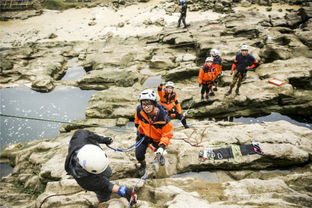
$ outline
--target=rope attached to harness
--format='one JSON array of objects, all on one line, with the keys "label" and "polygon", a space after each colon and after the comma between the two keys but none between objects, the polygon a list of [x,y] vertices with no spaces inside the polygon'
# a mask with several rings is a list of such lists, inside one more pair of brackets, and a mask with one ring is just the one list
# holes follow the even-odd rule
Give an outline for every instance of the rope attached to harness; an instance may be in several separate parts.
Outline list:
[{"label": "rope attached to harness", "polygon": [[143,138],[136,143],[132,145],[128,148],[124,149],[114,148],[108,145],[106,146],[109,148],[115,151],[122,152],[129,152],[135,149],[141,145],[145,138],[144,136]]}]

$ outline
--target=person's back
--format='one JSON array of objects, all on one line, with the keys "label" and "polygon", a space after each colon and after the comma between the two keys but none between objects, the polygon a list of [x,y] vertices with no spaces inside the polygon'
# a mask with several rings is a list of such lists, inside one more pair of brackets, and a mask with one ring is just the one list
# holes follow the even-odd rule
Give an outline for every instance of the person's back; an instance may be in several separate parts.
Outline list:
[{"label": "person's back", "polygon": [[73,177],[80,186],[86,190],[95,192],[98,199],[100,203],[105,202],[109,200],[112,193],[117,193],[121,196],[126,198],[132,204],[136,204],[136,195],[137,194],[133,193],[135,197],[132,197],[132,192],[130,188],[124,187],[120,187],[110,182],[109,179],[112,175],[112,171],[109,165],[109,160],[99,144],[104,144],[108,145],[112,143],[112,138],[108,137],[104,137],[87,130],[77,130],[72,137],[69,144],[68,150],[68,154],[65,161],[65,169],[68,174],[73,176]]}]

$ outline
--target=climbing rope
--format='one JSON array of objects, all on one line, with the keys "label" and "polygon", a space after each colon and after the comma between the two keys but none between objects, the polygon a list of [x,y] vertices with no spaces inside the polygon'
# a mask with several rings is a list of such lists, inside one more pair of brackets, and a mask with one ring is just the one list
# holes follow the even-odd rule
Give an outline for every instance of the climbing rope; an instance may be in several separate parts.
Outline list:
[{"label": "climbing rope", "polygon": [[[72,192],[70,193],[56,194],[45,197],[44,199],[39,206],[39,208],[43,207],[42,206],[47,200],[48,199],[52,197],[59,196],[63,196],[72,195],[85,191],[86,193],[86,190],[80,190],[78,191]],[[92,204],[90,201],[88,202]]]},{"label": "climbing rope", "polygon": [[16,118],[25,119],[34,120],[43,121],[59,123],[64,123],[68,124],[81,125],[93,127],[99,127],[99,125],[95,124],[84,124],[72,122],[56,120],[48,119],[37,118],[31,117],[22,116],[10,115],[0,113],[0,116],[7,117]]},{"label": "climbing rope", "polygon": [[115,151],[122,152],[127,152],[131,151],[135,149],[141,145],[145,138],[144,136],[143,138],[136,143],[130,146],[129,148],[125,149],[114,148],[108,145],[106,146],[109,148]]}]

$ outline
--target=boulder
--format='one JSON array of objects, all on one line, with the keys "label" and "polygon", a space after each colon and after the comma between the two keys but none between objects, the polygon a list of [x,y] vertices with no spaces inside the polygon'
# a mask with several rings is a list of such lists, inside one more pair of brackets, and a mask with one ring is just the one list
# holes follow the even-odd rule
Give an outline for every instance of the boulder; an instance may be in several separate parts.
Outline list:
[{"label": "boulder", "polygon": [[55,86],[53,83],[53,79],[51,77],[47,76],[41,76],[43,77],[38,77],[38,80],[34,80],[32,83],[31,88],[36,91],[41,92],[49,92],[53,90]]},{"label": "boulder", "polygon": [[133,85],[137,82],[140,82],[142,76],[136,72],[134,71],[127,70],[121,69],[113,69],[109,68],[111,69],[92,71],[88,74],[84,76],[77,81],[78,87],[82,89],[95,89],[100,90],[107,89],[111,86],[129,87]]}]

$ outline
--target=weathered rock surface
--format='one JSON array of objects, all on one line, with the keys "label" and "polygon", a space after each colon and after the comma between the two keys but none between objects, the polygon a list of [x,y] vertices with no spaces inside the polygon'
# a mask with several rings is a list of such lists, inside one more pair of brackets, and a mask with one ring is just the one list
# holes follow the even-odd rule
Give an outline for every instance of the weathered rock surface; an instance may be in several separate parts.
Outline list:
[{"label": "weathered rock surface", "polygon": [[[251,202],[254,206],[259,207],[263,205],[275,207],[285,206],[294,207],[307,207],[311,205],[310,190],[312,177],[310,164],[303,168],[295,168],[280,175],[258,170],[276,169],[288,167],[302,166],[310,163],[312,148],[312,131],[303,127],[298,127],[285,121],[257,124],[237,124],[225,122],[205,122],[193,121],[197,123],[195,128],[185,130],[179,127],[175,127],[175,135],[169,146],[166,158],[167,164],[163,170],[167,177],[179,173],[184,173],[190,171],[210,171],[219,169],[231,171],[216,174],[221,178],[212,183],[192,178],[167,178],[161,179],[161,169],[151,169],[150,176],[144,186],[142,181],[138,186],[139,200],[138,207],[182,207],[185,202],[193,203],[200,207],[249,207]],[[9,158],[15,167],[12,173],[1,181],[1,186],[10,191],[2,191],[4,204],[9,207],[24,203],[25,207],[32,207],[35,202],[37,207],[43,202],[43,207],[65,206],[72,207],[87,207],[98,204],[95,195],[89,192],[85,193],[70,176],[66,175],[63,166],[67,152],[67,146],[72,133],[66,133],[58,137],[41,141],[37,140],[30,143],[11,146],[1,153],[1,158]],[[229,146],[237,144],[247,144],[253,141],[258,142],[265,154],[263,155],[236,156],[232,159],[198,161],[198,152],[204,148],[216,148]],[[114,174],[112,179],[122,185],[133,186],[138,179],[133,178],[136,166],[136,161],[133,153],[123,153],[115,152],[105,148],[109,156]],[[134,142],[135,134],[130,128],[126,132],[117,134],[113,131],[103,128],[92,128],[94,132],[103,135],[115,135],[115,140],[112,146],[119,148],[125,148]],[[106,203],[108,206],[127,207],[126,200],[113,195],[113,199]],[[16,192],[29,190],[25,197],[12,200],[8,197],[13,190]],[[148,152],[148,162],[151,163],[152,153]],[[43,193],[37,198],[29,193]],[[20,184],[14,189],[11,184]],[[157,178],[152,180],[153,175]]]},{"label": "weathered rock surface", "polygon": [[[86,112],[87,119],[81,121],[82,125],[67,124],[62,127],[60,137],[23,144],[13,145],[0,154],[0,158],[9,159],[14,168],[13,172],[7,177],[1,180],[1,199],[3,207],[52,207],[90,207],[98,205],[94,194],[89,192],[85,193],[70,176],[66,175],[63,166],[69,141],[74,129],[93,126],[91,130],[102,135],[115,136],[113,147],[126,148],[135,142],[135,127],[114,127],[126,125],[133,117],[139,92],[147,87],[142,85],[148,77],[159,76],[166,81],[174,81],[183,108],[187,109],[194,100],[187,118],[208,117],[243,116],[275,112],[311,117],[312,107],[311,89],[312,85],[311,56],[311,7],[304,7],[300,9],[281,9],[280,14],[264,15],[257,9],[247,10],[230,14],[213,21],[204,21],[194,22],[188,29],[178,29],[168,24],[167,19],[155,17],[141,22],[144,27],[166,27],[160,32],[129,37],[118,37],[112,32],[103,34],[100,39],[92,41],[69,42],[37,39],[35,43],[30,43],[26,35],[20,34],[25,40],[12,43],[13,48],[0,48],[1,88],[23,83],[30,84],[35,91],[50,92],[55,86],[63,84],[77,86],[83,89],[95,89],[99,91],[91,97]],[[246,124],[189,120],[190,129],[182,129],[181,124],[174,121],[175,129],[174,136],[168,149],[166,168],[154,168],[144,186],[141,182],[138,186],[139,201],[138,207],[189,207],[189,203],[196,207],[311,207],[312,176],[311,172],[312,131],[306,128],[296,126],[284,121],[253,124]],[[216,95],[207,102],[201,102],[197,82],[198,69],[213,47],[219,49],[223,60],[223,75]],[[232,79],[228,71],[238,50],[242,44],[249,44],[251,53],[261,62],[255,72],[250,71],[241,88],[241,96],[224,96]],[[247,144],[253,141],[258,142],[266,155],[236,156],[232,159],[215,161],[211,160],[198,161],[198,152],[204,148],[232,147],[237,149],[237,144]],[[138,179],[134,178],[137,163],[133,153],[122,154],[107,149],[114,174],[112,180],[121,185],[134,186]],[[224,13],[233,13],[232,2],[227,0],[209,1],[195,1],[189,6],[190,10],[211,9]],[[67,61],[77,56],[79,65],[83,66],[87,74],[78,80],[67,82],[60,80],[67,70]],[[165,8],[152,8],[150,12],[158,11],[168,14],[178,12],[178,7],[173,1],[159,3]],[[111,200],[106,203],[105,207],[128,207],[127,201],[113,194]],[[181,175],[170,177],[180,173],[188,175],[190,171],[209,171],[203,179],[185,178]],[[245,6],[255,2],[261,5],[270,5],[277,1],[249,0],[240,4]],[[273,78],[282,80],[286,83],[280,87],[267,83]],[[113,1],[114,8],[130,3],[123,1]],[[118,28],[127,28],[128,21],[117,23]],[[41,31],[30,30],[31,36],[36,37]],[[299,0],[292,1],[281,1],[283,3],[307,3]],[[148,152],[148,161],[151,166],[152,153]],[[100,23],[94,18],[95,25],[89,28],[96,28]],[[212,173],[214,179],[208,182]],[[63,36],[56,32],[57,38]],[[270,6],[267,11],[273,10]]]}]

